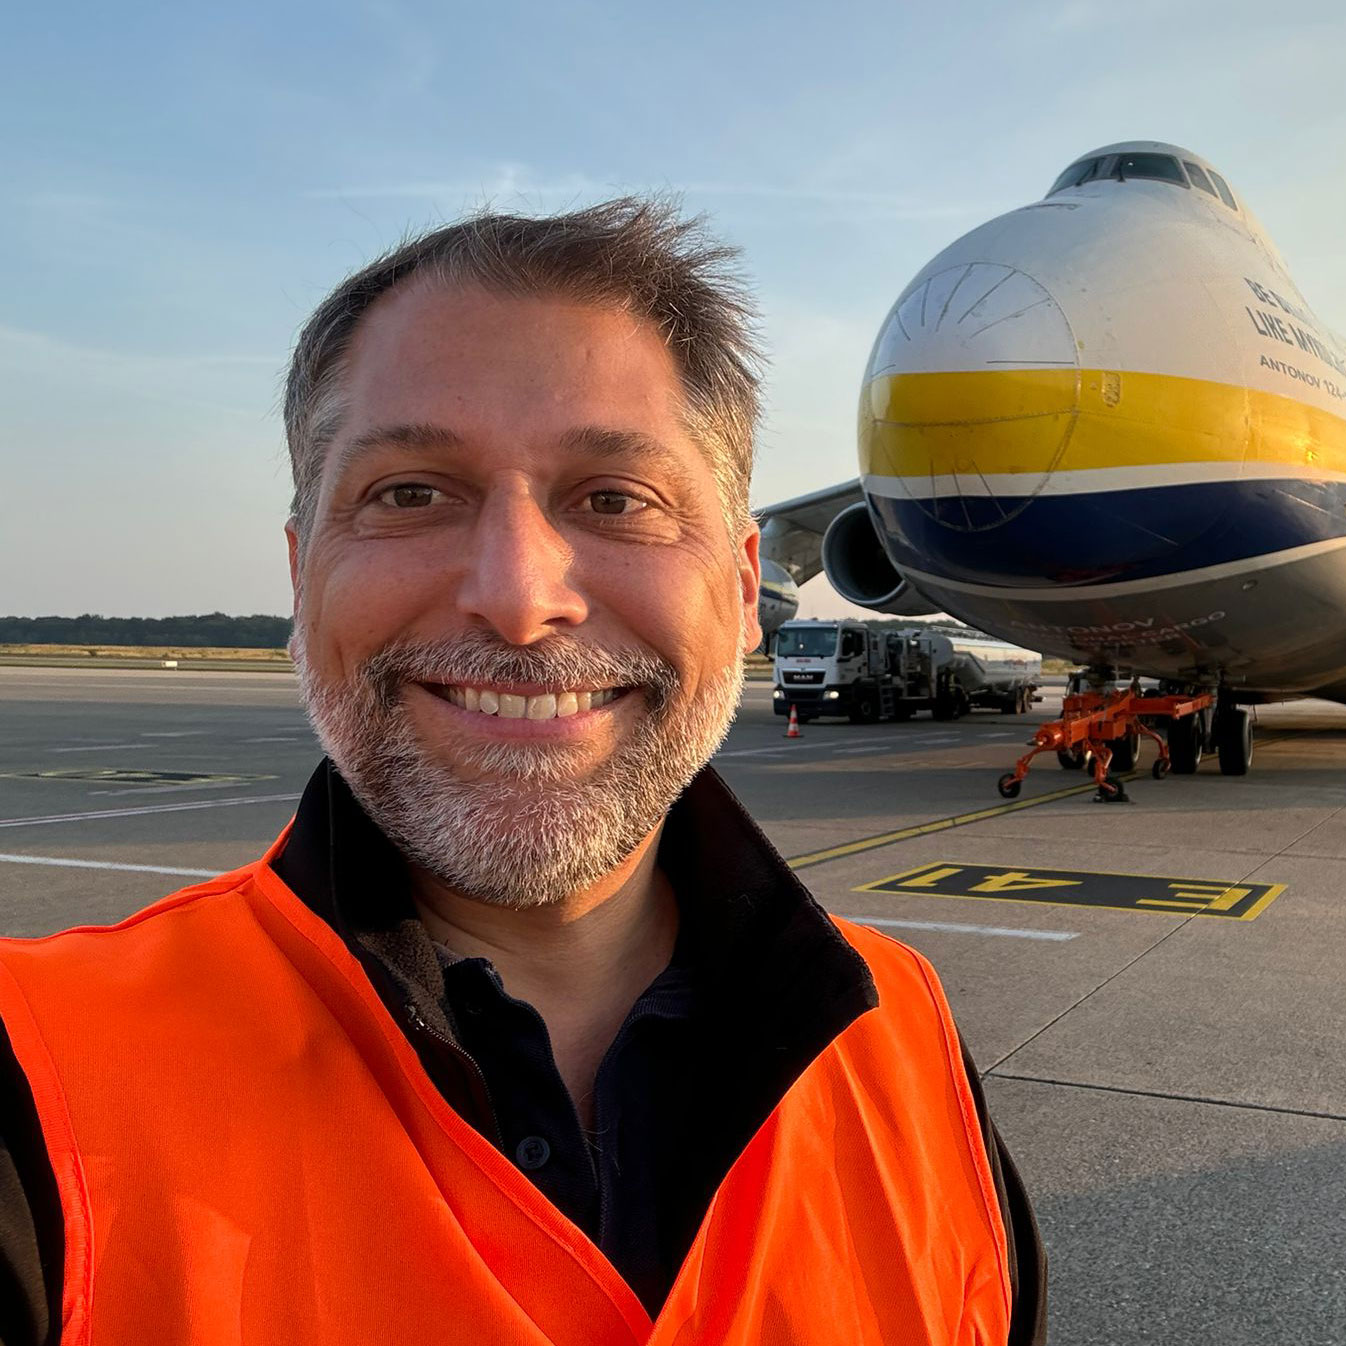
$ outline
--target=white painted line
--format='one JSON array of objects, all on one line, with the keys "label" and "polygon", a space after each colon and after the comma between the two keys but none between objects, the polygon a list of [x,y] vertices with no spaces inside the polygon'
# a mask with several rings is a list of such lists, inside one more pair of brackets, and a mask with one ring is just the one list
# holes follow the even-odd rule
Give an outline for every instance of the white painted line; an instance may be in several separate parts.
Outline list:
[{"label": "white painted line", "polygon": [[186,791],[213,790],[238,788],[243,782],[238,778],[219,781],[196,781],[158,786],[138,785],[116,789],[100,789],[87,791],[88,797],[141,796],[166,793],[180,793]]},{"label": "white painted line", "polygon": [[295,742],[299,741],[299,735],[286,735],[284,736],[264,736],[248,738],[243,741],[246,743],[266,743]]},{"label": "white painted line", "polygon": [[67,867],[107,871],[147,873],[175,876],[196,877],[214,877],[221,871],[87,860],[62,857],[36,856],[0,853],[0,863],[24,864],[57,867]]},{"label": "white painted line", "polygon": [[139,736],[147,738],[174,738],[205,735],[206,731],[145,731]]},{"label": "white painted line", "polygon": [[82,746],[56,747],[51,749],[52,752],[59,753],[88,752],[101,751],[143,749],[156,745],[140,743],[113,743]]},{"label": "white painted line", "polygon": [[295,793],[221,799],[140,807],[21,818],[0,819],[0,828],[19,827],[148,815],[221,807],[297,801],[301,794]]},{"label": "white painted line", "polygon": [[881,753],[889,750],[882,746],[857,746],[853,747],[840,748],[836,750],[836,755],[855,755]]},{"label": "white painted line", "polygon": [[1057,931],[987,926],[960,923],[857,916],[842,917],[855,923],[875,927],[891,927],[936,932],[963,933],[1054,942],[1064,942],[1078,937],[1078,932]]}]

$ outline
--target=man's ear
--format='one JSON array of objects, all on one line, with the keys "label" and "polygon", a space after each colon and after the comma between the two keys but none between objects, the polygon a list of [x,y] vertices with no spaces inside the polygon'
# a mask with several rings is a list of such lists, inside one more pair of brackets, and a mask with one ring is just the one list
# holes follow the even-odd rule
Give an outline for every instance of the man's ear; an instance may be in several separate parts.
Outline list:
[{"label": "man's ear", "polygon": [[287,540],[288,555],[294,605],[297,611],[301,585],[300,572],[300,547],[296,521],[293,516],[287,520],[284,530]]},{"label": "man's ear", "polygon": [[755,520],[741,539],[738,555],[738,570],[743,608],[743,619],[742,623],[744,654],[752,652],[762,643],[759,606],[761,579],[760,554],[760,529]]}]

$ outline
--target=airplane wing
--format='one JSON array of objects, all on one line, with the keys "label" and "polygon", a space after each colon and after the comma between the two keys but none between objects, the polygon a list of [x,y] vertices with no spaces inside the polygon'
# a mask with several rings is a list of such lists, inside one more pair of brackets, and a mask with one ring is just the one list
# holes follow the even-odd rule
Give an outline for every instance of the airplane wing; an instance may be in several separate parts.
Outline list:
[{"label": "airplane wing", "polygon": [[821,548],[823,537],[832,521],[841,511],[864,499],[859,478],[813,492],[754,511],[762,530],[762,555],[783,567],[799,585],[821,572]]}]

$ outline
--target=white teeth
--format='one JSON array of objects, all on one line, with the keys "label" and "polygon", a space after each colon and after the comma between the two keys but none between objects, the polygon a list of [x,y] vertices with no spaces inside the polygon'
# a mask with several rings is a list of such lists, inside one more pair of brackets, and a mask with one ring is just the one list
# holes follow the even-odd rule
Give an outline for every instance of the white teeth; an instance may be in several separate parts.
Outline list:
[{"label": "white teeth", "polygon": [[543,693],[531,696],[463,686],[447,686],[443,694],[452,704],[471,711],[502,718],[540,721],[556,718],[564,718],[586,711],[599,709],[615,700],[618,694],[614,688],[598,691]]}]

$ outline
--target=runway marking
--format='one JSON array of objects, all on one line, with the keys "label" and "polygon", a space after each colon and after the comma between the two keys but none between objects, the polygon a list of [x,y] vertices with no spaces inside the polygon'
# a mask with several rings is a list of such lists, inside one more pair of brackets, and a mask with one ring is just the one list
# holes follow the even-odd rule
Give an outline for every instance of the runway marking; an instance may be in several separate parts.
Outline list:
[{"label": "runway marking", "polygon": [[1091,783],[1069,787],[1025,799],[1020,799],[973,812],[953,816],[859,839],[830,848],[786,858],[790,868],[797,870],[886,846],[917,837],[932,834],[1093,791],[1097,788]]},{"label": "runway marking", "polygon": [[[226,779],[153,786],[149,785],[136,785],[119,789],[98,789],[87,791],[88,797],[118,797],[125,796],[142,797],[152,794],[192,792],[233,788],[246,782],[246,778],[232,777]],[[275,776],[258,776],[255,780],[275,780]]]},{"label": "runway marking", "polygon": [[0,863],[22,864],[55,867],[66,867],[107,871],[147,873],[175,876],[212,878],[221,871],[103,861],[96,861],[72,858],[0,853]]},{"label": "runway marking", "polygon": [[249,743],[271,743],[294,742],[300,741],[300,735],[284,735],[282,736],[262,736],[245,739],[244,742]]},{"label": "runway marking", "polygon": [[55,753],[66,753],[121,750],[142,750],[155,745],[139,743],[114,743],[112,744],[100,744],[81,746],[55,747],[49,750]]},{"label": "runway marking", "polygon": [[208,731],[145,731],[139,736],[149,738],[175,738],[191,736],[203,736]]},{"label": "runway marking", "polygon": [[280,802],[295,802],[302,796],[298,793],[219,799],[139,807],[21,818],[0,819],[0,828],[19,827],[148,815],[213,808]]},{"label": "runway marking", "polygon": [[275,774],[216,773],[141,770],[126,768],[103,768],[92,767],[43,770],[39,771],[0,773],[7,778],[69,781],[150,786],[160,784],[187,786],[214,784],[238,785],[276,779]]},{"label": "runway marking", "polygon": [[851,915],[842,918],[857,924],[881,928],[891,927],[935,932],[964,933],[1052,942],[1064,942],[1078,938],[1078,932],[990,926],[952,922],[930,921],[872,917]]},{"label": "runway marking", "polygon": [[853,891],[892,893],[951,898],[1030,902],[1041,904],[1176,914],[1242,920],[1254,920],[1286,887],[1281,884],[1249,884],[1108,872],[1047,869],[1021,869],[939,861],[856,887]]}]

